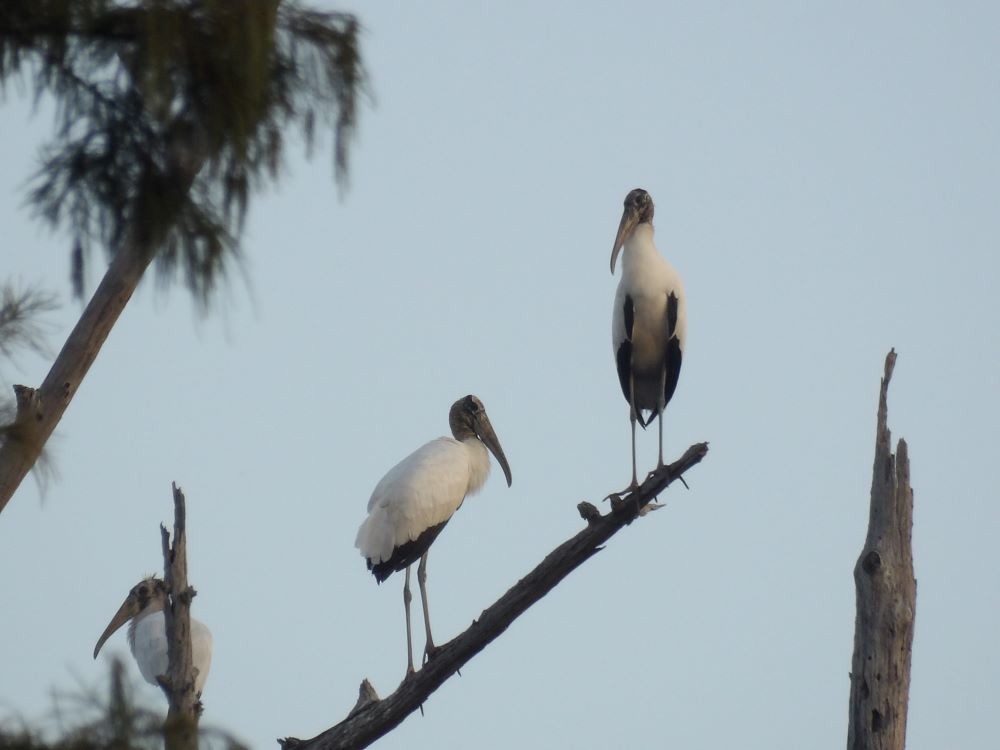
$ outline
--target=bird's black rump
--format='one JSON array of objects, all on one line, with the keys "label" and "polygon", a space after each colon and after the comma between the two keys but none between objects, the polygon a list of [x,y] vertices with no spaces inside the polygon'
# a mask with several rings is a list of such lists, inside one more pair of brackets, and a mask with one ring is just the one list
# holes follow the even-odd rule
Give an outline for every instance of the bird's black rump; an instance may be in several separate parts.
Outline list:
[{"label": "bird's black rump", "polygon": [[440,524],[427,528],[417,538],[395,548],[389,559],[375,564],[371,558],[367,558],[367,566],[380,584],[394,572],[403,570],[416,561],[428,550],[430,546],[449,521],[446,520]]}]

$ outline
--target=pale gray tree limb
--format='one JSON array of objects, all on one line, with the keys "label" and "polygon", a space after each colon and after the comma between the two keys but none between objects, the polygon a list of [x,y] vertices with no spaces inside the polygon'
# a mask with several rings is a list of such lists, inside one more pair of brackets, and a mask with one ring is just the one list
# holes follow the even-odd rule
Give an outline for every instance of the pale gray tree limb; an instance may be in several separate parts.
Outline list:
[{"label": "pale gray tree limb", "polygon": [[[32,467],[78,389],[108,336],[133,294],[154,256],[153,251],[127,239],[125,245],[114,255],[100,284],[55,360],[41,386],[35,390],[16,385],[17,409],[14,421],[18,428],[0,445],[0,513],[5,507]],[[200,169],[204,158],[199,137],[187,123],[177,122],[171,155],[173,160],[169,173],[175,176],[180,189],[186,192]],[[23,397],[25,391],[31,391],[30,398]]]}]

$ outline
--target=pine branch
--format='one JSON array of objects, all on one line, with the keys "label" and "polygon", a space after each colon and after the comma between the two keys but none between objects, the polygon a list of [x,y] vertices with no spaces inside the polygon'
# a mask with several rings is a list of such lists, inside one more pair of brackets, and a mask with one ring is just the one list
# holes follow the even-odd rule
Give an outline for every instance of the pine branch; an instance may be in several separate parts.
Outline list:
[{"label": "pine branch", "polygon": [[[67,228],[73,237],[73,278],[80,279],[92,242],[103,244],[109,258],[119,251],[125,234],[132,232],[134,250],[155,254],[161,277],[172,280],[180,275],[201,305],[206,305],[219,280],[239,258],[238,243],[252,191],[280,175],[291,130],[298,129],[311,148],[319,122],[333,133],[334,174],[341,186],[346,179],[348,148],[356,123],[359,97],[367,90],[358,44],[359,24],[351,14],[316,12],[292,0],[235,0],[225,3],[172,0],[137,5],[94,0],[71,3],[36,0],[8,0],[0,5],[0,83],[28,71],[37,97],[50,93],[56,101],[56,136],[43,149],[28,201],[37,215],[52,225]],[[187,191],[170,191],[168,132],[180,118],[197,125],[204,135],[204,169]]]},{"label": "pine branch", "polygon": [[581,502],[578,509],[587,522],[587,527],[552,551],[529,573],[486,610],[463,632],[449,642],[439,646],[433,657],[419,670],[406,676],[394,693],[380,700],[366,680],[362,683],[359,703],[344,720],[312,739],[302,740],[290,737],[279,741],[284,750],[342,750],[366,747],[399,725],[407,716],[418,708],[448,679],[501,634],[526,610],[541,599],[575,569],[600,550],[611,537],[649,509],[657,507],[652,501],[669,485],[704,458],[708,450],[708,443],[700,443],[690,447],[680,459],[650,476],[636,491],[621,498],[612,496],[612,510],[602,515],[591,503]]},{"label": "pine branch", "polygon": [[[42,384],[37,390],[15,385],[15,392],[31,391],[31,398],[19,398],[15,418],[19,439],[4,441],[0,446],[0,513],[34,464],[97,356],[104,342],[130,299],[151,260],[148,254],[124,249],[114,256],[102,281],[67,340]],[[185,142],[178,136],[173,150],[175,162],[170,169],[189,185],[200,165],[196,139]]]},{"label": "pine branch", "polygon": [[28,349],[40,354],[45,354],[43,328],[40,318],[43,314],[55,310],[58,306],[56,297],[52,294],[35,288],[18,289],[8,284],[0,289],[0,356],[8,360],[14,360],[19,349]]},{"label": "pine branch", "polygon": [[76,3],[8,0],[0,4],[0,85],[31,61],[36,94],[51,93],[58,104],[56,136],[46,149],[30,200],[37,213],[52,224],[66,223],[73,235],[72,278],[82,280],[85,251],[94,237],[104,243],[111,264],[41,386],[20,402],[0,445],[0,513],[31,469],[151,262],[155,259],[162,273],[172,277],[179,268],[198,301],[205,305],[229,261],[238,258],[238,237],[252,191],[264,181],[278,179],[289,128],[299,127],[309,144],[318,117],[334,131],[335,174],[340,178],[346,170],[346,144],[354,128],[357,98],[363,93],[365,80],[358,47],[359,26],[352,15],[310,12],[291,0],[245,0],[221,3],[172,0],[134,5],[94,0]]}]

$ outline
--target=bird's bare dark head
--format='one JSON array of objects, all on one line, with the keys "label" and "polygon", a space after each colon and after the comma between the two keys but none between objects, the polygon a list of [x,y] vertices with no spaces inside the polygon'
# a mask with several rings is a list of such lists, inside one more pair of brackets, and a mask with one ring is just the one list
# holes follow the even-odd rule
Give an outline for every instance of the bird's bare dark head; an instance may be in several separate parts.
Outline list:
[{"label": "bird's bare dark head", "polygon": [[480,400],[475,396],[470,394],[456,401],[452,406],[449,415],[449,423],[453,433],[457,438],[459,433],[466,435],[478,433],[477,424],[485,414],[485,408]]},{"label": "bird's bare dark head", "polygon": [[137,600],[140,609],[145,608],[148,603],[158,598],[166,596],[166,586],[164,581],[154,576],[151,576],[144,579],[131,589],[129,596]]},{"label": "bird's bare dark head", "polygon": [[162,610],[166,604],[167,592],[164,580],[151,576],[144,579],[131,589],[128,595],[100,637],[95,647],[93,655],[95,659],[101,648],[110,635],[132,618],[138,615],[149,607],[153,607],[151,611]]},{"label": "bird's bare dark head", "polygon": [[617,257],[623,245],[636,227],[643,223],[652,223],[654,211],[654,204],[648,192],[640,188],[636,188],[629,192],[624,201],[624,208],[613,246],[610,263],[611,274],[614,273]]},{"label": "bird's bare dark head", "polygon": [[634,212],[638,217],[638,223],[647,222],[652,222],[654,211],[654,205],[650,194],[645,190],[641,188],[637,188],[630,191],[626,197],[624,203],[625,212]]},{"label": "bird's bare dark head", "polygon": [[452,432],[456,440],[465,440],[472,437],[478,438],[487,447],[497,460],[503,470],[508,486],[512,483],[509,465],[483,404],[476,396],[470,394],[454,403],[451,408],[449,416],[449,421]]}]

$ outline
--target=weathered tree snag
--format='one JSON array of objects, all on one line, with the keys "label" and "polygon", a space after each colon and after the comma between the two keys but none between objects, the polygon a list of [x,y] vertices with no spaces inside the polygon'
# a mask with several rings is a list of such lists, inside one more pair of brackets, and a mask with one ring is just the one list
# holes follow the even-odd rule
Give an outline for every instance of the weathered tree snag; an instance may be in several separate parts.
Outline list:
[{"label": "weathered tree snag", "polygon": [[592,504],[582,503],[577,507],[587,523],[587,527],[548,554],[543,561],[486,610],[462,633],[438,648],[434,656],[419,670],[406,676],[394,693],[380,700],[369,684],[362,683],[358,704],[344,720],[311,740],[301,740],[291,737],[278,741],[285,750],[337,750],[363,748],[388,733],[425,702],[434,691],[509,627],[512,622],[543,597],[575,569],[600,550],[608,539],[642,514],[656,496],[686,471],[701,461],[708,452],[708,443],[699,443],[690,447],[679,460],[654,473],[634,492],[623,498],[613,498],[612,509],[602,516]]},{"label": "weathered tree snag", "polygon": [[895,457],[891,451],[891,436],[887,424],[887,393],[896,357],[892,349],[886,359],[879,400],[869,523],[867,538],[854,570],[857,609],[849,710],[848,750],[904,750],[916,601],[916,581],[914,576],[911,542],[913,501],[906,442],[900,438]]},{"label": "weathered tree snag", "polygon": [[169,702],[168,716],[164,728],[166,750],[197,750],[198,720],[202,708],[195,689],[195,669],[193,662],[190,621],[190,603],[197,592],[188,585],[186,556],[185,499],[181,489],[172,484],[175,512],[173,542],[171,546],[169,531],[161,524],[161,533],[164,561],[164,580],[168,594],[167,605],[164,609],[166,635],[168,644],[168,672],[160,682]]}]

